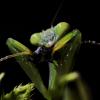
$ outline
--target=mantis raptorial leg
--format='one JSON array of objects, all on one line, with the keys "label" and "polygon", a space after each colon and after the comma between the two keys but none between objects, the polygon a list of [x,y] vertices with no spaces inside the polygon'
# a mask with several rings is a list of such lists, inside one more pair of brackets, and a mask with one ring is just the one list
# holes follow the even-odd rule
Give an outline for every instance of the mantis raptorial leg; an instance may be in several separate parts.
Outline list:
[{"label": "mantis raptorial leg", "polygon": [[[63,60],[62,56],[60,59],[62,60],[59,60],[56,62],[63,66],[67,65],[64,69],[64,66],[61,71],[62,74],[61,75],[65,73],[66,71],[65,72],[66,67],[70,67],[70,66],[72,59],[77,47],[80,43],[81,38],[81,34],[77,29],[67,34],[64,33],[68,32],[69,26],[69,24],[65,22],[62,22],[56,25],[56,26],[46,30],[39,33],[35,33],[31,36],[30,41],[33,45],[35,45],[39,46],[35,52],[35,53],[39,53],[40,48],[43,46],[46,48],[50,48],[51,50],[51,56],[55,61],[55,57],[54,59],[53,56],[57,50],[58,51],[65,47],[67,49],[68,46],[68,51],[64,52],[66,53],[62,52],[66,55],[70,55],[68,56],[66,56]],[[34,57],[34,51],[32,54],[32,51],[25,46],[19,42],[11,38],[10,37],[7,41],[7,45],[12,53],[13,53],[13,55],[7,56],[3,58],[1,58],[1,61],[10,58],[15,57],[18,62],[29,77],[35,84],[37,89],[41,92],[46,99],[50,100],[50,95],[43,83],[40,75],[35,67],[34,61],[33,64],[29,59],[30,57]],[[72,46],[71,45],[67,46],[66,45],[69,41],[73,41]],[[51,81],[49,82],[55,84],[55,82],[51,82],[53,76],[54,75],[50,74],[51,75],[49,80]],[[58,67],[56,71],[57,71],[57,74],[60,74],[60,67]],[[61,51],[60,50],[61,55],[63,55]],[[67,62],[65,62],[65,58],[66,60],[67,58]],[[50,70],[53,71],[53,69]],[[64,59],[64,62],[61,61],[63,61]],[[53,73],[55,73],[54,71]],[[51,86],[50,84],[49,86]]]}]

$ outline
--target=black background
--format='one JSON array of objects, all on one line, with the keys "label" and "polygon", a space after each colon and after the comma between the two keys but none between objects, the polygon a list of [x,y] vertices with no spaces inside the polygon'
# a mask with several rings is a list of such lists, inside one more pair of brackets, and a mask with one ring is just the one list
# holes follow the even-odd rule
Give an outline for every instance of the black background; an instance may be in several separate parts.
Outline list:
[{"label": "black background", "polygon": [[[21,42],[33,50],[35,50],[35,48],[30,44],[29,39],[31,35],[35,32],[51,27],[51,22],[54,16],[54,15],[58,8],[60,3],[61,3],[61,0],[57,0],[53,1],[51,0],[43,1],[35,0],[32,2],[14,2],[7,2],[1,3],[0,13],[0,57],[6,56],[6,55],[10,54],[10,53],[6,45],[6,41],[8,37],[11,37]],[[76,1],[71,1],[65,0],[61,9],[55,20],[54,25],[62,21],[66,21],[70,24],[72,29],[77,28],[82,32],[82,41],[89,40],[94,40],[98,42],[100,42],[99,23],[100,22],[99,15],[99,9],[98,2]],[[100,62],[99,64],[100,50],[100,46],[95,44],[96,45],[88,44],[82,44],[76,62],[75,67],[74,69],[80,72],[82,77],[87,83],[88,84],[93,97],[92,96],[93,100],[96,100],[99,96],[97,91],[99,90],[99,70]],[[0,72],[5,71],[6,75],[1,84],[1,87],[5,89],[6,92],[10,91],[14,86],[20,84],[20,83],[24,83],[24,84],[30,81],[23,71],[13,58],[3,62],[0,62]],[[42,68],[43,75],[44,76],[44,80],[46,80],[47,69],[42,66],[40,66],[44,68]]]}]

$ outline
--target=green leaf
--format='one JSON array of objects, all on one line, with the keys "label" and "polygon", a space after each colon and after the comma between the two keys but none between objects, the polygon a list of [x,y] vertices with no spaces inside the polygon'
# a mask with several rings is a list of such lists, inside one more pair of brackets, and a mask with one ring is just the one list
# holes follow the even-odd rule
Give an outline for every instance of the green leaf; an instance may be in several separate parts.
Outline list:
[{"label": "green leaf", "polygon": [[14,88],[11,92],[1,96],[1,100],[31,100],[31,93],[34,87],[34,84],[32,83],[28,83],[30,84],[23,85],[19,85],[19,86]]}]

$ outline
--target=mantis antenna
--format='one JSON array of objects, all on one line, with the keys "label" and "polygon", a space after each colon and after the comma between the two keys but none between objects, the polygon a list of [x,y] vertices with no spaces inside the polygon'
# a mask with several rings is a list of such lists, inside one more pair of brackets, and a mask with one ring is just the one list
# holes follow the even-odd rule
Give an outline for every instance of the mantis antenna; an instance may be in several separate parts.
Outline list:
[{"label": "mantis antenna", "polygon": [[5,60],[19,56],[27,55],[31,55],[31,53],[26,51],[17,53],[9,55],[8,55],[4,57],[0,58],[0,62],[4,61]]},{"label": "mantis antenna", "polygon": [[82,44],[88,44],[99,45],[100,47],[100,42],[97,42],[93,40],[94,41],[88,40],[84,40],[86,41],[82,41]]},{"label": "mantis antenna", "polygon": [[52,26],[54,22],[61,9],[63,5],[64,1],[65,0],[62,0],[58,8],[57,9],[56,13],[55,13],[53,18],[51,22],[51,24]]},{"label": "mantis antenna", "polygon": [[[60,11],[63,5],[64,1],[65,0],[62,0],[54,16],[51,22],[51,26],[52,26],[54,22]],[[81,42],[82,44],[86,44],[99,45],[100,47],[100,42],[97,42],[93,40],[86,40]]]},{"label": "mantis antenna", "polygon": [[[62,0],[54,16],[51,22],[51,26],[52,26],[54,22],[60,11],[63,5],[64,1],[65,0]],[[82,44],[86,44],[99,45],[100,47],[100,42],[97,42],[93,40],[86,40],[81,42]]]}]

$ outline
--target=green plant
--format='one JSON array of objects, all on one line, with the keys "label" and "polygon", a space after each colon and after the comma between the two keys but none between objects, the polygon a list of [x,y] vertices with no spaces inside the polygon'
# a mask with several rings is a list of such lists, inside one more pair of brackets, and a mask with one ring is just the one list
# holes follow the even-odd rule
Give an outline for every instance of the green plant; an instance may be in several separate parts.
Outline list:
[{"label": "green plant", "polygon": [[1,100],[31,100],[31,94],[30,96],[32,89],[33,91],[34,84],[33,83],[29,83],[25,85],[24,86],[20,85],[19,86],[14,88],[10,93],[4,94],[1,96]]}]

